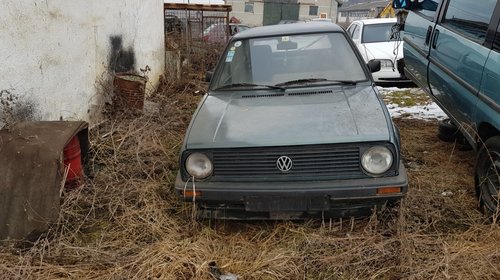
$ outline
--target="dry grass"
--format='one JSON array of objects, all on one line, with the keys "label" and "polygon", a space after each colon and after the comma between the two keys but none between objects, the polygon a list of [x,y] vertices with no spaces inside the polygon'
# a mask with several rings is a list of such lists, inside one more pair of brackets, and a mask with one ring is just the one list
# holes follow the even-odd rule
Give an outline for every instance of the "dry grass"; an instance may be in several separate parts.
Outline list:
[{"label": "dry grass", "polygon": [[437,125],[433,122],[400,119],[396,121],[401,130],[405,162],[410,180],[410,191],[398,210],[387,210],[367,218],[359,219],[294,222],[269,222],[195,221],[191,219],[191,207],[180,202],[173,192],[173,183],[177,168],[177,159],[184,132],[200,97],[195,91],[204,89],[202,84],[192,83],[185,85],[166,85],[162,94],[153,95],[152,99],[160,105],[160,112],[153,115],[109,119],[91,132],[93,171],[86,188],[66,194],[59,222],[29,250],[19,250],[9,243],[0,248],[0,278],[11,279],[130,279],[213,279],[209,272],[209,263],[214,260],[222,271],[236,274],[244,279],[500,279],[500,228],[496,225],[488,224],[478,212],[472,185],[473,152],[460,150],[452,145],[439,142],[435,134]]},{"label": "dry grass", "polygon": [[392,94],[384,95],[384,101],[388,104],[396,104],[402,107],[409,107],[419,105],[423,106],[424,105],[428,105],[431,101],[424,91],[423,91],[418,88],[412,88],[410,89],[405,89],[395,90],[390,93]]}]

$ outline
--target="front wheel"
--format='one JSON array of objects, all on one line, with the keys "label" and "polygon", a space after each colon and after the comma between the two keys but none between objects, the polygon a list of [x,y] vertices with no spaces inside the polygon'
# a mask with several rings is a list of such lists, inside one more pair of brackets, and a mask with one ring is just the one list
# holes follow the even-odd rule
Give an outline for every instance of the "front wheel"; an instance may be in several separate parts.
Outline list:
[{"label": "front wheel", "polygon": [[477,158],[475,172],[475,185],[480,204],[480,208],[489,217],[498,218],[500,211],[499,203],[500,181],[500,136],[495,136],[486,141],[479,151]]}]

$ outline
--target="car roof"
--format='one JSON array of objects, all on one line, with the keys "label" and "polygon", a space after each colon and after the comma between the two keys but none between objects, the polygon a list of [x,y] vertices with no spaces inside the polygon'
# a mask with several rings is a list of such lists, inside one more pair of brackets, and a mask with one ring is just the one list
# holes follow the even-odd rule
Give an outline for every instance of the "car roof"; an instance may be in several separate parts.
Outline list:
[{"label": "car roof", "polygon": [[265,26],[252,28],[241,32],[236,34],[232,39],[244,39],[257,37],[274,36],[286,35],[301,34],[313,33],[326,32],[343,32],[343,29],[337,25],[329,22],[307,22],[303,23],[287,24]]},{"label": "car roof", "polygon": [[363,25],[367,25],[385,23],[396,23],[397,21],[397,19],[395,18],[376,18],[374,19],[366,19],[353,21],[353,23],[357,22],[361,22]]}]

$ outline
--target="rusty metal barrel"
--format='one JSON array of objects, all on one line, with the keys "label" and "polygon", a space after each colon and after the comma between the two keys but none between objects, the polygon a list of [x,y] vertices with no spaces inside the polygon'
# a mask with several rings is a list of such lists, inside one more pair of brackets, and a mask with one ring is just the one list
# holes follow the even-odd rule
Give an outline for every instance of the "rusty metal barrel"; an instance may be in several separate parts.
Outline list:
[{"label": "rusty metal barrel", "polygon": [[113,103],[116,111],[142,111],[144,106],[146,78],[138,75],[122,73],[123,74],[116,74],[113,81],[114,89],[114,98]]}]

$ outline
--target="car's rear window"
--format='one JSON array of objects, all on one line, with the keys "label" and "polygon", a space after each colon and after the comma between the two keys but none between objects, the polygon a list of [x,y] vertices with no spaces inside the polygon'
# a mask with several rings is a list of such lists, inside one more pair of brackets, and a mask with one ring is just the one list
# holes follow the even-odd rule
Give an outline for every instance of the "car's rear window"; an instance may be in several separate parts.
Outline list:
[{"label": "car's rear window", "polygon": [[403,37],[401,33],[400,36],[390,36],[393,34],[392,29],[395,23],[382,23],[378,24],[374,24],[364,25],[363,30],[362,39],[362,43],[368,43],[383,42],[399,40]]}]

